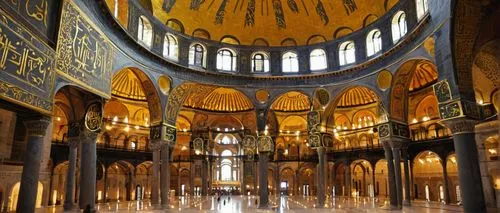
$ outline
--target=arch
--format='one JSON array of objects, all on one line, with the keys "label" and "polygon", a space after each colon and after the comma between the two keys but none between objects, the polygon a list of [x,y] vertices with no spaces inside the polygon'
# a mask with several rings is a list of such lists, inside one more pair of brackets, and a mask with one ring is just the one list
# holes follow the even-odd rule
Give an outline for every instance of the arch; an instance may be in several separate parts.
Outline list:
[{"label": "arch", "polygon": [[182,22],[177,19],[175,19],[171,18],[166,21],[166,26],[171,29],[181,33],[184,33],[184,29],[185,30],[183,25]]},{"label": "arch", "polygon": [[310,56],[310,69],[313,71],[322,70],[327,69],[328,65],[327,64],[327,56],[325,50],[321,49],[315,49],[311,51]]},{"label": "arch", "polygon": [[270,69],[269,55],[265,52],[260,51],[252,54],[252,72],[257,72],[255,73],[261,72],[268,73]]},{"label": "arch", "polygon": [[390,95],[389,99],[390,103],[390,114],[391,118],[403,122],[407,122],[408,102],[409,90],[412,80],[411,80],[417,71],[418,70],[423,69],[427,70],[432,68],[437,74],[437,68],[432,62],[425,59],[410,59],[402,64],[398,69],[394,75],[391,88],[390,89]]},{"label": "arch", "polygon": [[177,37],[172,34],[168,33],[166,34],[165,34],[163,46],[163,56],[170,59],[177,60],[178,60],[178,51],[179,53],[178,46],[178,42]]},{"label": "arch", "polygon": [[308,38],[307,43],[308,45],[320,43],[326,42],[328,40],[322,35],[313,35]]},{"label": "arch", "polygon": [[369,14],[364,18],[363,23],[363,27],[366,27],[377,20],[378,18],[378,16],[373,14]]},{"label": "arch", "polygon": [[366,41],[367,56],[372,56],[382,51],[382,41],[381,34],[380,30],[376,29],[375,29],[371,31],[367,34]]},{"label": "arch", "polygon": [[192,34],[193,37],[205,39],[210,40],[211,36],[210,38],[210,33],[206,30],[204,29],[198,28],[194,30]]},{"label": "arch", "polygon": [[280,43],[282,47],[283,46],[297,46],[297,43],[295,39],[291,38],[286,38]]},{"label": "arch", "polygon": [[[14,184],[10,191],[9,199],[8,210],[10,212],[16,211],[19,195],[20,186],[20,182],[18,182]],[[35,208],[39,208],[42,206],[43,194],[44,188],[43,184],[39,181],[38,180],[37,191],[37,195],[35,204]]]},{"label": "arch", "polygon": [[235,45],[240,45],[240,41],[234,36],[230,35],[226,35],[222,37],[220,41],[222,43],[230,44]]},{"label": "arch", "polygon": [[236,71],[237,61],[237,55],[235,51],[231,49],[227,48],[222,48],[217,51],[217,54],[216,67],[218,70],[227,71]]},{"label": "arch", "polygon": [[339,54],[339,65],[342,66],[354,63],[356,62],[355,45],[354,41],[345,41],[339,45],[339,50],[338,48]]},{"label": "arch", "polygon": [[188,64],[190,65],[199,67],[204,68],[206,67],[206,58],[207,50],[205,46],[199,43],[195,43],[191,44],[189,49]]},{"label": "arch", "polygon": [[342,37],[350,34],[354,32],[354,30],[348,27],[340,27],[338,28],[337,28],[333,34],[333,38],[336,39],[338,39]]},{"label": "arch", "polygon": [[406,16],[405,12],[401,11],[398,11],[393,17],[391,22],[391,26],[393,43],[397,43],[407,32],[407,27]]},{"label": "arch", "polygon": [[280,132],[283,131],[291,131],[291,133],[295,134],[296,131],[306,131],[307,129],[307,123],[306,119],[302,116],[292,115],[285,117],[280,123],[279,121],[279,126]]},{"label": "arch", "polygon": [[[129,77],[137,79],[138,80],[131,80],[136,82],[138,86],[138,90],[142,90],[142,93],[147,97],[146,102],[148,103],[148,107],[150,116],[150,120],[147,126],[153,124],[157,124],[162,122],[162,112],[161,114],[162,109],[160,101],[160,98],[154,83],[148,75],[143,71],[137,68],[133,67],[127,67],[129,68],[124,68],[113,75],[112,81],[112,85],[117,85],[115,82],[122,80],[115,77],[122,76],[122,72],[127,72]],[[118,90],[118,87],[113,88]]]},{"label": "arch", "polygon": [[298,57],[297,53],[296,53],[292,51],[286,51],[282,56],[282,72],[287,73],[292,73],[299,72],[299,64]]},{"label": "arch", "polygon": [[426,150],[419,153],[413,160],[413,179],[414,191],[415,199],[428,199],[431,201],[441,201],[439,196],[440,192],[440,187],[443,183],[443,171],[442,160],[439,155],[434,152]]},{"label": "arch", "polygon": [[262,38],[257,38],[252,42],[252,46],[269,46],[269,42],[266,39]]},{"label": "arch", "polygon": [[301,111],[309,110],[311,107],[311,101],[309,95],[301,91],[294,90],[292,91],[288,91],[281,94],[275,98],[272,102],[270,109],[276,111],[284,111],[288,112]]},{"label": "arch", "polygon": [[137,37],[140,43],[148,47],[149,48],[151,48],[153,43],[153,28],[148,18],[144,16],[140,16],[139,19],[138,24],[138,28]]}]

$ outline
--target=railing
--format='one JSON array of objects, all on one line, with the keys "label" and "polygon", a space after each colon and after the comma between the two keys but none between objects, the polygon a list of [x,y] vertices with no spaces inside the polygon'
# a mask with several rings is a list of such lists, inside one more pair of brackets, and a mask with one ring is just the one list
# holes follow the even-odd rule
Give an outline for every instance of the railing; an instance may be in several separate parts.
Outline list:
[{"label": "railing", "polygon": [[[141,149],[139,148],[133,149],[130,147],[118,146],[110,144],[98,143],[97,142],[96,147],[97,149],[106,150],[124,151],[133,152],[152,152],[148,149]],[[68,145],[67,141],[55,140],[53,140],[52,143],[58,145],[62,145],[66,146]]]}]

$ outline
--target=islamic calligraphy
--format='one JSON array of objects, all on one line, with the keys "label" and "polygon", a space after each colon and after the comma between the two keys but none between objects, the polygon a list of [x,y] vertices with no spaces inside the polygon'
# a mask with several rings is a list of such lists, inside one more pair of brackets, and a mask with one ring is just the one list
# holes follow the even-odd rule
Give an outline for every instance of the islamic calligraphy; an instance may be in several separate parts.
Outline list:
[{"label": "islamic calligraphy", "polygon": [[55,17],[55,13],[51,13],[56,7],[57,1],[51,0],[9,0],[5,2],[10,9],[16,12],[16,13],[27,21],[39,31],[46,38],[51,37],[53,28],[50,26],[51,22]]}]

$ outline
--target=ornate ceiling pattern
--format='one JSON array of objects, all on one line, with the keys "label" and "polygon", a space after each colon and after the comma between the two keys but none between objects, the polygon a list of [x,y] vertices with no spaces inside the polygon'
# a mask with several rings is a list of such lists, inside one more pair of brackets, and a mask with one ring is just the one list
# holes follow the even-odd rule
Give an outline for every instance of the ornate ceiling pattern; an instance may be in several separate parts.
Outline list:
[{"label": "ornate ceiling pattern", "polygon": [[182,0],[151,0],[154,14],[158,19],[169,26],[175,21],[177,29],[182,29],[186,34],[195,36],[200,32],[208,33],[208,39],[220,41],[227,36],[234,36],[241,44],[248,45],[256,43],[266,43],[272,46],[287,45],[294,44],[294,42],[283,42],[293,40],[299,45],[314,43],[334,39],[334,35],[342,36],[366,26],[385,14],[399,0],[231,0]]},{"label": "ornate ceiling pattern", "polygon": [[292,91],[284,94],[280,96],[275,100],[271,106],[271,109],[277,111],[293,112],[294,111],[302,111],[309,110],[311,106],[311,103],[308,96],[300,92]]},{"label": "ornate ceiling pattern", "polygon": [[356,106],[365,105],[377,102],[377,98],[375,93],[371,90],[365,87],[353,87],[355,88],[351,88],[342,94],[339,101],[337,105],[337,107],[351,107]]},{"label": "ornate ceiling pattern", "polygon": [[199,86],[199,90],[193,92],[187,97],[185,102],[184,107],[192,108],[209,111],[220,112],[239,112],[251,110],[253,109],[253,105],[249,98],[239,91],[231,88],[207,86]]},{"label": "ornate ceiling pattern", "polygon": [[435,65],[431,64],[430,62],[424,61],[424,62],[417,64],[409,86],[409,91],[413,91],[427,86],[436,82],[438,78],[438,74]]},{"label": "ornate ceiling pattern", "polygon": [[112,94],[119,97],[129,99],[140,101],[146,101],[147,99],[141,82],[134,72],[129,69],[124,69],[113,76],[112,81]]}]

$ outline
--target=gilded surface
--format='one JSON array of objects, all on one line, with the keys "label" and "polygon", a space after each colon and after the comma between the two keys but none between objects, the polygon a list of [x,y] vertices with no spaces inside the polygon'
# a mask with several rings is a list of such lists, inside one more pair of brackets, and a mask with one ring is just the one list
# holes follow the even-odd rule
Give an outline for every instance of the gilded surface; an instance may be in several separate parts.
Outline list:
[{"label": "gilded surface", "polygon": [[51,21],[54,20],[57,14],[57,0],[7,0],[2,2],[6,5],[33,26],[37,30],[39,31],[44,38],[51,39],[52,29],[50,25],[56,24]]},{"label": "gilded surface", "polygon": [[54,63],[54,53],[51,48],[43,42],[39,41],[30,33],[16,22],[13,18],[9,16],[2,10],[0,10],[0,67],[1,71],[0,76],[3,81],[0,81],[0,93],[2,98],[16,102],[30,108],[33,108],[45,114],[50,114],[52,110],[52,106],[54,79],[55,75],[53,71]]},{"label": "gilded surface", "polygon": [[65,0],[61,17],[60,29],[58,38],[56,68],[58,73],[76,82],[82,86],[105,97],[110,97],[111,90],[110,81],[112,66],[112,61],[113,49],[108,39],[92,25],[90,21],[85,17],[81,13],[71,1]]},{"label": "gilded surface", "polygon": [[449,85],[447,81],[440,81],[433,85],[434,92],[437,98],[439,103],[445,102],[451,100],[452,97]]},{"label": "gilded surface", "polygon": [[274,150],[274,146],[273,141],[271,137],[266,135],[262,135],[264,136],[259,136],[257,140],[258,146],[258,150],[260,153],[265,152],[270,152]]},{"label": "gilded surface", "polygon": [[187,83],[185,83],[180,85],[175,88],[174,89],[168,99],[166,109],[165,120],[169,123],[167,124],[175,125],[178,112],[190,90],[192,88],[193,84]]},{"label": "gilded surface", "polygon": [[88,130],[94,132],[99,131],[101,127],[102,121],[102,107],[101,103],[92,103],[87,109],[85,115],[85,125]]}]

